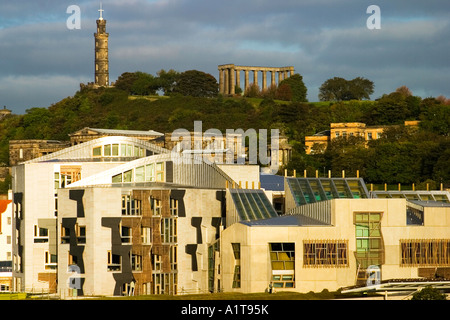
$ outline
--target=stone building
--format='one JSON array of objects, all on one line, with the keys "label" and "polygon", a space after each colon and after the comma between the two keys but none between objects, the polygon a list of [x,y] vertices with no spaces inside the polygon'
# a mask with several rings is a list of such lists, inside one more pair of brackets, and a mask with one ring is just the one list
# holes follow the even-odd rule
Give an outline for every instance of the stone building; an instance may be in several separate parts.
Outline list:
[{"label": "stone building", "polygon": [[[278,84],[283,80],[293,75],[294,73],[294,66],[282,67],[273,67],[239,66],[232,64],[218,65],[219,75],[219,93],[225,95],[234,95],[237,87],[241,88],[244,93],[251,85],[249,78],[249,73],[253,72],[253,84],[259,85],[258,74],[261,73],[262,78],[261,82],[262,84],[261,88],[264,90],[271,86],[276,85],[276,76],[278,73]],[[244,84],[243,89],[241,86],[241,72],[244,72]],[[270,86],[267,78],[269,71],[270,73]]]},{"label": "stone building", "polygon": [[[344,138],[353,136],[357,137],[361,137],[367,142],[378,139],[380,138],[385,129],[393,126],[367,126],[365,123],[355,122],[349,123],[330,123],[330,130],[323,131],[313,135],[314,136],[306,136],[305,141],[306,153],[310,154],[315,152],[320,153],[325,150],[329,142],[334,139],[342,137]],[[410,128],[414,128],[419,125],[419,121],[405,121],[404,125]]]}]

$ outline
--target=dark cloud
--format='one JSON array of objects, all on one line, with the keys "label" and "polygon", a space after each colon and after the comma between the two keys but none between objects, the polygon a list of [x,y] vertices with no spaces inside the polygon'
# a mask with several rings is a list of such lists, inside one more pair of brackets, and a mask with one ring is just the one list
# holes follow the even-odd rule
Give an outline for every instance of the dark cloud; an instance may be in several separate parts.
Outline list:
[{"label": "dark cloud", "polygon": [[[421,1],[416,0],[376,1],[381,9],[381,30],[366,29],[367,7],[375,3],[367,0],[285,0],[277,1],[267,0],[227,1],[207,0],[103,0],[104,13],[110,38],[110,76],[113,81],[123,72],[140,70],[154,74],[161,69],[175,69],[179,71],[198,69],[218,77],[217,65],[228,63],[275,66],[293,65],[298,73],[302,74],[308,89],[308,99],[316,101],[319,87],[326,80],[335,76],[350,78],[362,76],[374,81],[376,90],[372,98],[391,92],[401,85],[409,85],[414,94],[426,96],[450,95],[448,84],[449,60],[450,3],[441,0]],[[81,0],[0,1],[0,91],[1,103],[20,113],[32,106],[45,107],[77,91],[81,82],[92,81],[95,22],[100,1]],[[81,30],[68,30],[66,8],[71,5],[79,5],[82,15]]]}]

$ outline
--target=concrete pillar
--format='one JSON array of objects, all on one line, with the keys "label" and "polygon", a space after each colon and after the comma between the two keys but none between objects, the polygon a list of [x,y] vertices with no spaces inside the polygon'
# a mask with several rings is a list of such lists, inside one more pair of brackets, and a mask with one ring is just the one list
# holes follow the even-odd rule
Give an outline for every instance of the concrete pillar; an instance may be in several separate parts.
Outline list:
[{"label": "concrete pillar", "polygon": [[219,92],[220,94],[224,94],[224,70],[220,68],[219,71]]},{"label": "concrete pillar", "polygon": [[264,91],[267,87],[267,77],[266,70],[263,70],[262,73],[262,88]]}]

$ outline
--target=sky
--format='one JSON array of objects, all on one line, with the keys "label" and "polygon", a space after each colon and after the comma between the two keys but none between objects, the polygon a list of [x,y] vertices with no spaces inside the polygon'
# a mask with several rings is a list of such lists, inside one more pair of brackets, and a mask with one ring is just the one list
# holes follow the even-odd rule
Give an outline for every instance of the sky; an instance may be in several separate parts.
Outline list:
[{"label": "sky", "polygon": [[[376,99],[405,85],[417,96],[425,97],[450,96],[450,1],[438,0],[239,0],[102,0],[103,16],[107,21],[109,41],[110,80],[115,81],[124,72],[142,71],[155,75],[162,69],[182,72],[194,69],[219,77],[218,65],[233,63],[237,65],[277,67],[294,66],[295,72],[301,74],[308,91],[308,101],[317,101],[320,85],[329,78],[340,77],[350,80],[357,77],[363,77],[374,82],[375,89],[370,99]],[[5,106],[16,114],[24,114],[26,110],[35,107],[47,107],[78,92],[81,83],[94,82],[94,36],[100,0],[0,0],[0,106]],[[67,21],[72,22],[74,12],[66,10],[73,5],[80,7],[80,28],[68,28]],[[378,5],[380,19],[374,20],[376,12],[367,10],[370,5]],[[371,26],[374,21],[379,21],[379,29],[368,28],[367,21]]]}]

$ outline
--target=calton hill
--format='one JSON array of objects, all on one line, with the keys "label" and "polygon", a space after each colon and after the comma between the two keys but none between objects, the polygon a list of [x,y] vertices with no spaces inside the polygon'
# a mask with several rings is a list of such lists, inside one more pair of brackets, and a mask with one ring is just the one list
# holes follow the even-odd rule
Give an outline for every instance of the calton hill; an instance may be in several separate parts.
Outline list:
[{"label": "calton hill", "polygon": [[[254,85],[243,93],[242,88],[236,88],[236,95],[232,97],[218,95],[218,82],[212,75],[196,70],[182,72],[162,70],[155,75],[142,72],[126,72],[119,77],[113,87],[94,89],[83,87],[76,93],[46,108],[31,107],[22,115],[11,114],[0,122],[0,161],[3,166],[9,166],[9,141],[26,139],[69,140],[69,134],[85,127],[136,130],[152,130],[168,133],[180,128],[193,130],[194,121],[201,120],[205,129],[216,128],[223,132],[227,129],[279,129],[281,133],[287,136],[293,148],[292,158],[286,168],[280,168],[281,175],[287,169],[302,174],[305,169],[311,177],[318,171],[322,175],[329,170],[338,175],[344,170],[354,177],[357,169],[366,183],[381,184],[416,184],[418,189],[428,184],[431,190],[442,185],[450,187],[450,100],[443,96],[422,98],[414,95],[407,87],[402,86],[375,99],[371,99],[374,89],[374,83],[362,77],[349,80],[337,77],[331,78],[324,82],[319,90],[319,102],[307,102],[307,91],[301,75],[296,74],[263,91]],[[367,145],[361,137],[334,138],[324,152],[308,155],[305,151],[305,137],[330,129],[330,123],[361,122],[369,126],[387,126],[380,139],[372,140]],[[404,126],[407,120],[419,120],[419,127],[412,129]],[[9,188],[10,176],[1,184],[2,193]]]}]

